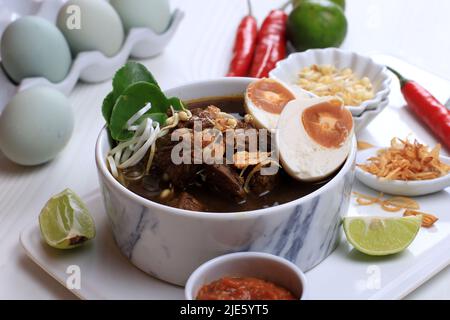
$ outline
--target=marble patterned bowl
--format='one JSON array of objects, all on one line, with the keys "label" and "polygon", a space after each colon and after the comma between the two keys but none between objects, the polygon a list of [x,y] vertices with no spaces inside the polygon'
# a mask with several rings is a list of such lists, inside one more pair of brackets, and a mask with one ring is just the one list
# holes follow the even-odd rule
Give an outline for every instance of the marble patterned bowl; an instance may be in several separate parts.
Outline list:
[{"label": "marble patterned bowl", "polygon": [[[356,139],[354,139],[351,153],[342,168],[333,179],[316,191],[294,201],[277,206],[254,211],[231,213],[194,212],[169,207],[143,198],[125,188],[113,178],[106,166],[105,157],[110,148],[107,131],[103,128],[97,140],[95,158],[105,207],[117,245],[125,256],[138,268],[155,277],[174,284],[183,286],[193,271],[203,263],[218,256],[229,253],[250,251],[270,253],[284,258],[294,263],[305,272],[311,269],[332,253],[339,242],[341,234],[341,218],[347,213],[354,176],[354,168],[356,153]],[[254,79],[248,78],[224,78],[220,79],[193,83],[166,91],[168,96],[177,96],[184,100],[235,95],[243,95],[246,87]]]}]

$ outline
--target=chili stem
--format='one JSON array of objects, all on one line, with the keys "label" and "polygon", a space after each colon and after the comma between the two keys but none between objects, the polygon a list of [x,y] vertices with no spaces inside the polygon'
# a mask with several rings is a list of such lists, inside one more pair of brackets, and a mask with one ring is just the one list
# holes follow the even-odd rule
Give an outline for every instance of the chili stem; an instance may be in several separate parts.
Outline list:
[{"label": "chili stem", "polygon": [[248,15],[251,16],[253,16],[253,12],[252,7],[251,0],[247,0],[248,11]]},{"label": "chili stem", "polygon": [[397,76],[400,82],[402,88],[409,80],[402,76],[400,73],[388,66],[386,66],[388,70],[389,70]]},{"label": "chili stem", "polygon": [[281,6],[279,10],[283,11],[291,4],[292,0],[290,0],[288,1]]}]

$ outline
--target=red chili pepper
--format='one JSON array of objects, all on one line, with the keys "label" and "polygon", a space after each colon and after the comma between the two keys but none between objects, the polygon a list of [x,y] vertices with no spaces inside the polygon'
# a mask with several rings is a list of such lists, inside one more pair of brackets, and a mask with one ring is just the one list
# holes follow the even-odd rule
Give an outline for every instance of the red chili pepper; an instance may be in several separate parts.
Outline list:
[{"label": "red chili pepper", "polygon": [[272,10],[263,23],[260,31],[258,37],[255,55],[250,73],[250,76],[258,78],[268,77],[269,72],[274,68],[277,62],[285,58],[286,54],[286,28],[288,16],[283,10]]},{"label": "red chili pepper", "polygon": [[450,149],[450,113],[443,104],[442,104],[430,93],[416,82],[408,80],[396,71],[388,67],[388,69],[392,72],[399,78],[403,95],[408,105],[413,111],[430,129],[441,141],[446,146],[449,151]]},{"label": "red chili pepper", "polygon": [[249,14],[243,18],[237,30],[237,32],[233,52],[233,56],[227,76],[230,77],[243,77],[247,76],[252,62],[256,45],[257,33],[257,20],[253,17],[251,7],[250,0],[248,2]]}]

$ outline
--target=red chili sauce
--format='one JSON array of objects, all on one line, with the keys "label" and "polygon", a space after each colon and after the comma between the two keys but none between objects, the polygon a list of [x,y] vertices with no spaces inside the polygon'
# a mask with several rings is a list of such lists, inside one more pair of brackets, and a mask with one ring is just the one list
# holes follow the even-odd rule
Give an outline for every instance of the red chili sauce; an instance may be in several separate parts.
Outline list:
[{"label": "red chili sauce", "polygon": [[296,300],[295,296],[289,291],[270,282],[254,278],[241,278],[225,277],[203,286],[199,291],[197,296],[197,300]]}]

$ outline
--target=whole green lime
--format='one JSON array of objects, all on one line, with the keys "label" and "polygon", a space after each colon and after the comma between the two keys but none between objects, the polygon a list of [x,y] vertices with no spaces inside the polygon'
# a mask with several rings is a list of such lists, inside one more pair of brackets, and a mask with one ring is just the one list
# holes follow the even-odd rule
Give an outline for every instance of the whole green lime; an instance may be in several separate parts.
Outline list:
[{"label": "whole green lime", "polygon": [[346,7],[346,0],[330,0],[330,1],[335,3],[340,6],[344,11]]},{"label": "whole green lime", "polygon": [[313,48],[339,47],[346,37],[348,24],[344,12],[341,7],[334,3],[327,0],[304,0],[293,10],[289,16],[288,23],[288,35],[291,42],[297,51],[302,51]]},{"label": "whole green lime", "polygon": [[[346,6],[346,0],[327,0],[337,4],[338,5],[344,10],[345,10]],[[308,0],[292,0],[292,3],[294,7],[295,7],[301,3],[302,2]]]}]

